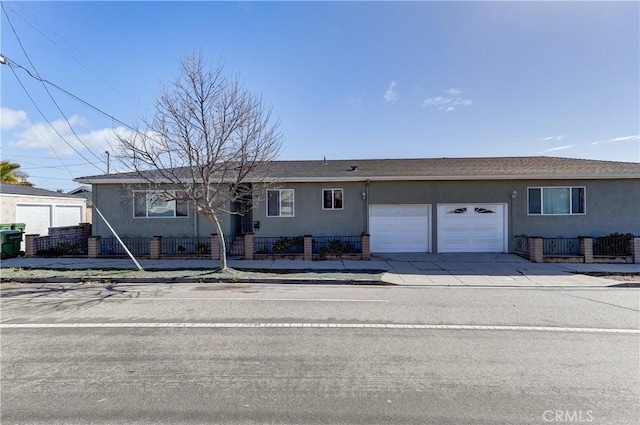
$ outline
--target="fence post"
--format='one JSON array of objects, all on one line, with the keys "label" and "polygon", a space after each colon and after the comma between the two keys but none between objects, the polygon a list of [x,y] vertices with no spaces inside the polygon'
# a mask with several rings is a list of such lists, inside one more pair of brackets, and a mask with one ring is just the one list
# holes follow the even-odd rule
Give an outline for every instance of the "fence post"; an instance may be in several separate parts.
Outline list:
[{"label": "fence post", "polygon": [[543,245],[543,238],[539,237],[529,237],[529,261],[534,262],[540,263],[544,262]]},{"label": "fence post", "polygon": [[87,254],[88,258],[96,258],[100,255],[101,251],[101,237],[99,236],[90,236],[88,239]]},{"label": "fence post", "polygon": [[303,259],[306,261],[312,261],[313,259],[313,240],[311,235],[304,235],[304,250]]},{"label": "fence post", "polygon": [[635,237],[630,239],[630,250],[632,257],[633,263],[638,264],[640,264],[640,237]]},{"label": "fence post", "polygon": [[25,235],[25,256],[28,257],[35,257],[36,253],[36,245],[35,241],[39,236],[39,234],[29,234]]},{"label": "fence post", "polygon": [[583,257],[585,263],[593,263],[593,237],[579,237],[579,252]]},{"label": "fence post", "polygon": [[211,233],[211,259],[215,260],[219,260],[220,258],[220,238],[218,234],[213,233],[212,235]]},{"label": "fence post", "polygon": [[362,248],[362,260],[370,260],[371,255],[370,248],[370,235],[368,234],[364,234],[360,237],[362,238],[361,242]]},{"label": "fence post", "polygon": [[253,232],[249,232],[244,235],[244,259],[247,260],[253,260],[254,258],[254,234]]},{"label": "fence post", "polygon": [[151,238],[150,245],[150,259],[158,259],[160,258],[161,250],[161,244],[162,236],[154,236]]}]

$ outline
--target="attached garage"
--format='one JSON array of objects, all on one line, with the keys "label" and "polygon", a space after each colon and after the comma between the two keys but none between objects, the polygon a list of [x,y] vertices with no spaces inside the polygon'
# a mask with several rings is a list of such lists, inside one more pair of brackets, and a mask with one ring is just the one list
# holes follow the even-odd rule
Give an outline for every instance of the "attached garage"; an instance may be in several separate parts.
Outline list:
[{"label": "attached garage", "polygon": [[430,252],[430,227],[431,205],[371,205],[369,212],[369,232],[371,236],[371,251],[379,253],[400,252]]},{"label": "attached garage", "polygon": [[507,209],[506,204],[449,204],[437,206],[437,250],[442,253],[451,252],[508,252],[506,227],[507,223],[506,215]]}]

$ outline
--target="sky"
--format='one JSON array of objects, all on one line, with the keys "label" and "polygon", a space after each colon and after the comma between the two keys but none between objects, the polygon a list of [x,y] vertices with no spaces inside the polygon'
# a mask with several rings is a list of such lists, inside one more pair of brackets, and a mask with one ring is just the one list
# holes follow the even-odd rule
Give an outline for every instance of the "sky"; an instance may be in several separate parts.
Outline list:
[{"label": "sky", "polygon": [[[178,75],[179,58],[198,52],[210,64],[223,64],[228,75],[239,75],[247,89],[262,96],[280,122],[285,141],[280,160],[503,156],[548,156],[640,162],[640,2],[427,2],[34,2],[2,1],[0,53],[14,66],[0,65],[1,101],[1,158],[19,163],[36,187],[66,192],[79,186],[72,178],[105,173],[109,156],[110,172],[123,171],[114,159],[114,128],[139,124],[141,116],[150,111],[161,88]],[[40,83],[16,64],[74,95],[78,100],[51,85]]]}]

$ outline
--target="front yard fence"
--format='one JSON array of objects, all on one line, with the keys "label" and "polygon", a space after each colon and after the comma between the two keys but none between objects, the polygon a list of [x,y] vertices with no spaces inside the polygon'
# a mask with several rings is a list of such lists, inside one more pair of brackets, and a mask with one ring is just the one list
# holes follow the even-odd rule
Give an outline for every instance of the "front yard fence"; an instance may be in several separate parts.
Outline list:
[{"label": "front yard fence", "polygon": [[568,262],[591,263],[640,263],[640,237],[636,237],[630,234],[622,235],[620,233],[602,237],[580,237],[576,238],[556,237],[552,238],[532,237],[521,235],[515,236],[515,253],[529,259],[533,262]]}]

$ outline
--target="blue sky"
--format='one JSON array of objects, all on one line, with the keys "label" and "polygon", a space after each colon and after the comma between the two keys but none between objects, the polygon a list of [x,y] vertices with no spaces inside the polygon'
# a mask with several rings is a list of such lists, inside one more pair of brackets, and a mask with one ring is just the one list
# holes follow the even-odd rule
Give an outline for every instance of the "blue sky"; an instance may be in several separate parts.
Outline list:
[{"label": "blue sky", "polygon": [[[281,121],[286,143],[280,159],[330,159],[539,155],[640,162],[640,2],[39,2],[5,1],[1,22],[1,53],[13,62],[22,65],[125,123],[132,124],[151,106],[162,84],[176,75],[179,56],[199,52],[211,63],[223,62],[228,73],[239,73],[247,88],[263,95]],[[105,172],[104,159],[113,128],[120,125],[49,86],[60,111],[40,83],[21,70],[2,65],[1,69],[2,158],[17,162],[39,188],[69,190],[78,186],[71,178]],[[24,92],[21,82],[46,119]],[[67,117],[81,144],[65,122]]]}]

